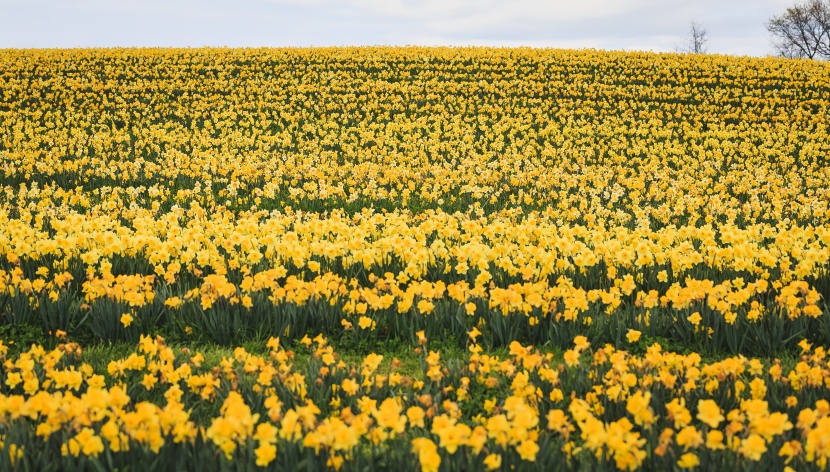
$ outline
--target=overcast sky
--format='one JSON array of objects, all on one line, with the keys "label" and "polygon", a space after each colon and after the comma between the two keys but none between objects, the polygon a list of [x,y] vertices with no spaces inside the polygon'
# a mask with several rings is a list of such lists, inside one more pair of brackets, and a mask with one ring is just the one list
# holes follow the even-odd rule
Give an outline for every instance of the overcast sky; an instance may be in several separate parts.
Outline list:
[{"label": "overcast sky", "polygon": [[773,53],[769,35],[763,24],[772,16],[782,13],[795,0],[339,0],[0,0],[0,48],[60,47],[167,46],[228,46],[232,47],[366,45],[482,45],[673,51],[683,40],[693,19],[704,25],[710,39],[709,53],[764,56]]}]

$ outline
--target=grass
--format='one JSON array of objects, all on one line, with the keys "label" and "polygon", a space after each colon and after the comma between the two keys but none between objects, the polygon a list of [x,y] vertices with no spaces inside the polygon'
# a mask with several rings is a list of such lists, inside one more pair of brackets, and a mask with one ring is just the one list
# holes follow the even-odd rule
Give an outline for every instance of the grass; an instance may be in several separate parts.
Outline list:
[{"label": "grass", "polygon": [[[396,358],[399,362],[398,373],[418,379],[423,378],[419,354],[415,352],[416,345],[401,339],[366,339],[362,340],[329,338],[328,343],[347,365],[359,365],[366,356],[372,353],[384,356],[381,368],[386,370]],[[232,357],[235,347],[240,346],[252,355],[267,356],[269,351],[266,339],[244,341],[236,345],[222,345],[203,340],[195,341],[168,332],[160,331],[155,333],[164,337],[167,345],[177,351],[185,347],[194,353],[199,352],[205,357],[205,364],[211,366],[218,365],[222,359]],[[125,358],[135,351],[135,344],[121,341],[108,343],[95,340],[83,333],[79,336],[70,336],[68,341],[80,344],[83,348],[83,361],[90,364],[96,371],[104,371],[111,360]],[[33,344],[42,346],[46,349],[53,349],[62,341],[52,336],[44,334],[38,325],[0,325],[0,338],[9,348],[9,357],[27,351]],[[644,354],[647,347],[655,343],[660,344],[664,351],[690,354],[693,350],[679,342],[663,338],[650,338],[644,335],[638,343],[614,346],[639,355]],[[455,340],[431,341],[426,350],[439,351],[443,360],[463,360],[467,353]],[[778,358],[786,370],[795,366],[801,357],[796,351],[784,351],[778,355],[756,356],[767,365]],[[311,356],[311,352],[302,345],[298,339],[285,346],[295,352],[295,365],[303,365]],[[712,363],[734,356],[727,353],[701,354],[702,363]],[[534,346],[544,353],[553,353],[556,357],[561,358],[563,350],[548,343]],[[509,355],[508,347],[499,347],[485,351],[487,355],[505,358]]]},{"label": "grass", "polygon": [[[383,359],[379,372],[389,371],[393,362],[397,360],[398,366],[396,372],[420,381],[425,378],[421,365],[421,354],[416,352],[417,347],[400,342],[386,343],[367,343],[358,347],[335,340],[329,343],[337,354],[338,358],[350,366],[359,366],[367,355],[371,353],[382,355]],[[84,347],[82,361],[91,365],[96,372],[105,372],[110,361],[125,358],[135,351],[135,344],[119,342],[110,344],[94,343]],[[166,344],[176,352],[184,348],[189,349],[194,355],[197,351],[205,357],[204,365],[210,368],[219,365],[223,358],[232,358],[234,354],[234,347],[208,343],[190,344],[177,342]],[[447,361],[464,361],[467,354],[453,343],[429,343],[426,348],[430,351],[436,351],[441,354],[441,358]],[[781,356],[773,357],[758,357],[766,366],[770,366],[776,358],[780,361],[785,373],[793,369],[800,360],[800,356],[788,352]],[[286,347],[294,352],[294,366],[304,366],[312,357],[313,353],[297,341]],[[240,345],[250,354],[267,357],[269,350],[264,342],[247,342]],[[734,356],[722,354],[722,355],[701,355],[701,364],[709,364],[717,362]],[[483,352],[490,356],[505,359],[510,355],[509,349],[503,347]],[[561,360],[563,351],[544,346],[536,346],[542,354],[551,353]],[[642,342],[633,348],[629,346],[619,346],[633,354],[640,354],[645,351],[646,345]],[[662,344],[665,352],[679,352]]]}]

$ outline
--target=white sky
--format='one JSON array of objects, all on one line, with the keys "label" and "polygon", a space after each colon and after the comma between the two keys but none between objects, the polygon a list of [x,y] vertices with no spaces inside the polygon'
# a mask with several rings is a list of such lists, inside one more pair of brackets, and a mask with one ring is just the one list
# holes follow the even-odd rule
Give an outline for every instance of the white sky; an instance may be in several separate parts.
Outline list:
[{"label": "white sky", "polygon": [[770,37],[763,24],[772,16],[781,14],[794,0],[364,0],[0,0],[0,48],[150,46],[230,46],[433,45],[487,45],[673,51],[683,40],[693,19],[703,23],[710,39],[709,53],[764,56],[773,53]]}]

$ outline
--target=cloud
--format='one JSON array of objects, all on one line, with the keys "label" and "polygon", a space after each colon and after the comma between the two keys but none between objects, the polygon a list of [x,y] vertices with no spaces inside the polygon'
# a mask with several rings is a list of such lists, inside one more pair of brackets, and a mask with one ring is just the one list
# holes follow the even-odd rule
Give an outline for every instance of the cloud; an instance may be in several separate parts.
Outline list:
[{"label": "cloud", "polygon": [[764,23],[770,16],[782,12],[793,0],[510,0],[237,0],[233,1],[207,0],[30,0],[22,1],[0,0],[0,18],[14,18],[0,29],[0,47],[155,46],[269,46],[405,44],[588,47],[607,49],[647,49],[669,51],[686,36],[690,19],[702,21],[709,32],[711,52],[764,55],[771,49]]},{"label": "cloud", "polygon": [[519,20],[548,21],[564,21],[586,19],[619,14],[635,9],[639,6],[648,3],[648,0],[622,0],[618,1],[598,0],[582,0],[577,2],[565,0],[513,0],[508,2],[496,0],[290,0],[266,0],[268,3],[316,8],[322,14],[327,14],[326,9],[340,8],[361,13],[370,17],[375,16],[391,19],[419,20],[437,30],[455,31],[464,30],[480,30],[507,21]]}]

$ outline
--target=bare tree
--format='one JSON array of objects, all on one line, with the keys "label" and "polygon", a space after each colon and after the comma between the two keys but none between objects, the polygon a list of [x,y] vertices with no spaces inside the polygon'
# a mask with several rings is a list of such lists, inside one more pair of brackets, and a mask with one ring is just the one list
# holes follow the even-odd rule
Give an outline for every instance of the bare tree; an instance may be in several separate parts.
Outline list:
[{"label": "bare tree", "polygon": [[774,37],[773,42],[778,54],[784,57],[795,58],[830,59],[830,0],[808,0],[804,3],[799,3],[787,9],[783,15],[771,17],[766,26],[768,30]]},{"label": "bare tree", "polygon": [[694,20],[690,22],[690,28],[687,36],[683,43],[676,46],[676,50],[680,52],[698,54],[702,54],[708,52],[708,41],[709,43],[708,33],[701,22]]}]

